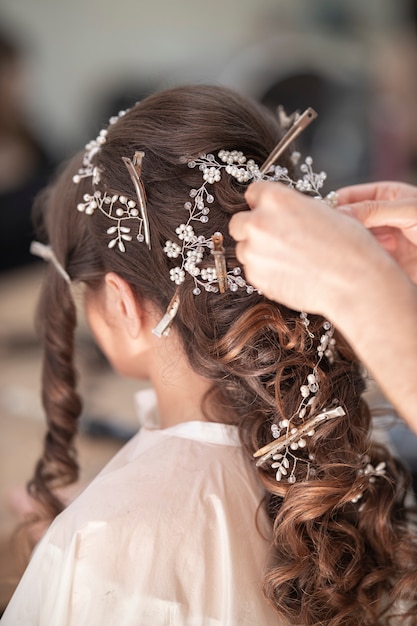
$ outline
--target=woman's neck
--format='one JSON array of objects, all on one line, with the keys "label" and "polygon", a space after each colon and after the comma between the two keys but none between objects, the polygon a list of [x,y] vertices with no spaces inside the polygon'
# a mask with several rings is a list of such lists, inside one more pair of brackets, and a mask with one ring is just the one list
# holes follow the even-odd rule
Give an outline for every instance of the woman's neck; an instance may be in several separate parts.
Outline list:
[{"label": "woman's neck", "polygon": [[160,342],[154,362],[150,372],[150,380],[157,396],[161,428],[165,428],[188,421],[206,421],[202,409],[202,400],[211,385],[210,381],[196,373],[191,367],[176,337],[173,333],[158,340]]}]

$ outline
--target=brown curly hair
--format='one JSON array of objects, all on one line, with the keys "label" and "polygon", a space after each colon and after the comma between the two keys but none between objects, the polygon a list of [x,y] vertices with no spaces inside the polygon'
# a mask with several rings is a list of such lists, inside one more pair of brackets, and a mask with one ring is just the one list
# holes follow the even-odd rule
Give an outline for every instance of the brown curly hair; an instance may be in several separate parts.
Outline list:
[{"label": "brown curly hair", "polygon": [[[259,478],[265,489],[264,504],[271,521],[271,562],[263,583],[265,595],[280,617],[290,624],[340,626],[385,624],[396,613],[417,618],[417,542],[404,502],[409,484],[407,473],[385,448],[370,440],[370,413],[362,397],[364,383],[357,357],[341,336],[336,334],[337,354],[333,365],[323,358],[316,369],[320,385],[317,412],[337,401],[347,414],[322,424],[309,440],[308,453],[314,456],[314,471],[306,481],[306,450],[297,450],[296,483],[277,482],[274,471],[267,465],[258,468]],[[283,133],[271,115],[255,103],[221,87],[195,86],[172,89],[149,97],[108,128],[107,140],[93,161],[102,169],[101,188],[134,198],[131,179],[121,158],[144,151],[142,178],[146,189],[152,246],[131,243],[124,253],[108,249],[106,218],[99,212],[89,218],[75,210],[84,193],[91,192],[91,178],[74,185],[71,178],[80,167],[81,155],[77,155],[38,202],[38,214],[44,239],[49,242],[73,282],[82,282],[92,289],[99,287],[106,272],[114,271],[129,283],[137,296],[152,302],[163,314],[176,289],[168,273],[174,262],[163,253],[164,241],[169,240],[184,217],[184,204],[191,188],[201,185],[201,172],[187,167],[180,158],[237,149],[261,165]],[[317,363],[317,346],[324,320],[318,316],[310,316],[310,329],[316,340],[308,335],[299,314],[256,293],[237,292],[193,294],[194,283],[189,276],[179,287],[181,304],[173,324],[193,369],[212,383],[202,403],[207,419],[238,425],[241,441],[250,456],[271,440],[271,425],[294,415],[300,402],[300,387]],[[47,272],[39,310],[39,323],[44,346],[43,400],[49,425],[44,452],[30,486],[30,493],[41,502],[49,519],[63,508],[55,490],[77,479],[77,466],[74,439],[82,403],[77,394],[73,360],[76,314],[69,287],[52,266]],[[221,231],[224,235],[228,268],[237,265],[233,242],[227,232],[230,215],[247,208],[243,195],[245,188],[225,174],[215,187],[215,201],[210,213],[209,232]],[[372,483],[359,474],[366,457],[373,466],[385,460],[386,472]],[[292,169],[289,159],[282,157],[280,164]],[[354,502],[357,492],[364,492],[359,502]]]}]

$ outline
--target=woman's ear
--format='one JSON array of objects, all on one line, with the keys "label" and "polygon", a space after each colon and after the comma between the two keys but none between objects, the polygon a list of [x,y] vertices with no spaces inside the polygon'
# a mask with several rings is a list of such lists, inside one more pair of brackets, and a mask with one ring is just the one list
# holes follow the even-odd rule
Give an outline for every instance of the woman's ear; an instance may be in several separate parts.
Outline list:
[{"label": "woman's ear", "polygon": [[108,321],[126,329],[132,339],[136,339],[139,335],[143,324],[144,311],[141,307],[129,284],[115,272],[110,272],[105,275],[105,305],[107,313],[110,315]]}]

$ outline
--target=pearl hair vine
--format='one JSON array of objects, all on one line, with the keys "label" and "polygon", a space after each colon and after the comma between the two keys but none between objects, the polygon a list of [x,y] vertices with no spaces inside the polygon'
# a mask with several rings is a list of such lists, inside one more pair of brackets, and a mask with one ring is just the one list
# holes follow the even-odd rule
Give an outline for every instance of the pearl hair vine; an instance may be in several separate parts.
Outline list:
[{"label": "pearl hair vine", "polygon": [[[278,483],[285,477],[290,484],[296,482],[296,470],[298,462],[304,462],[307,466],[306,478],[308,478],[312,470],[311,463],[314,459],[312,455],[296,456],[295,451],[307,449],[307,440],[315,434],[315,427],[319,424],[332,418],[345,415],[344,409],[334,400],[332,408],[324,409],[317,413],[316,409],[320,387],[318,369],[322,359],[326,357],[330,364],[334,362],[336,355],[336,343],[333,337],[334,330],[330,322],[324,320],[323,327],[324,331],[318,342],[317,349],[317,361],[311,373],[307,375],[306,381],[300,388],[300,402],[294,414],[288,419],[283,419],[271,425],[271,432],[274,440],[254,453],[253,457],[258,459],[255,465],[259,466],[272,459],[271,469],[277,470],[275,476]],[[306,313],[301,311],[300,318],[310,339],[314,340],[315,336],[309,329],[310,321]]]},{"label": "pearl hair vine", "polygon": [[[193,293],[197,296],[203,290],[216,293],[244,289],[250,294],[257,290],[243,278],[241,268],[235,264],[231,269],[227,268],[222,232],[210,236],[194,232],[198,223],[205,224],[209,221],[210,205],[216,200],[208,187],[220,181],[224,172],[242,184],[260,180],[279,181],[327,202],[333,206],[337,203],[337,196],[333,192],[323,198],[320,191],[326,177],[325,172],[313,173],[311,157],[307,157],[300,168],[301,177],[292,180],[287,168],[273,165],[279,157],[299,135],[318,116],[310,107],[302,115],[296,114],[284,120],[287,131],[261,167],[237,150],[220,150],[216,158],[213,154],[202,154],[195,158],[182,158],[182,162],[192,168],[198,167],[202,174],[203,181],[200,187],[191,189],[190,198],[184,205],[189,217],[176,228],[176,238],[165,242],[164,251],[168,258],[179,261],[170,270],[170,277],[177,287],[176,306],[169,305],[163,319],[168,323],[165,329],[157,325],[159,336],[166,334],[175,316],[179,304],[178,287],[185,281],[187,273],[194,281]],[[139,242],[145,241],[151,250],[149,222],[147,212],[145,189],[141,177],[143,152],[137,151],[132,159],[122,157],[130,175],[136,192],[136,200],[119,193],[112,194],[100,188],[104,173],[94,161],[107,140],[108,129],[102,129],[96,138],[88,143],[82,159],[82,164],[73,180],[76,185],[86,178],[91,178],[93,191],[85,194],[77,206],[79,211],[91,216],[98,210],[112,222],[106,231],[109,238],[108,247],[125,253],[127,244],[135,238]],[[110,118],[109,125],[116,124],[128,111],[120,111],[118,115]],[[205,253],[209,253],[214,261],[214,268],[210,263],[200,267],[204,260]],[[291,157],[294,162],[298,159],[299,154],[294,152]]]},{"label": "pearl hair vine", "polygon": [[[116,247],[121,252],[125,252],[126,248],[125,243],[132,241],[132,228],[130,224],[131,219],[137,223],[136,241],[141,242],[145,241],[149,249],[151,249],[150,232],[146,203],[146,193],[141,177],[142,163],[144,156],[144,152],[136,151],[132,159],[123,156],[123,161],[127,168],[134,186],[137,200],[130,199],[123,194],[111,194],[97,188],[102,179],[102,172],[99,166],[94,164],[93,160],[107,141],[108,129],[102,129],[96,139],[87,143],[85,153],[82,159],[82,165],[77,174],[73,176],[73,182],[78,185],[83,179],[91,177],[92,181],[93,193],[84,193],[83,202],[78,203],[77,209],[87,215],[93,215],[96,209],[100,211],[114,223],[107,230],[107,234],[112,237],[108,244],[109,249]],[[109,125],[115,124],[128,111],[122,110],[118,115],[110,118]]]},{"label": "pearl hair vine", "polygon": [[[333,191],[324,198],[320,192],[326,178],[325,172],[313,173],[311,157],[307,157],[300,168],[302,175],[299,179],[291,179],[287,168],[270,165],[270,156],[266,161],[267,167],[257,165],[252,159],[248,159],[241,151],[220,150],[216,158],[213,154],[203,154],[193,159],[182,158],[182,162],[192,169],[198,167],[202,174],[202,185],[198,188],[192,188],[189,193],[190,199],[183,204],[188,214],[188,219],[176,227],[177,241],[169,240],[165,242],[164,252],[170,259],[179,259],[179,264],[170,270],[170,278],[178,286],[184,282],[187,273],[193,278],[195,285],[193,293],[198,296],[202,290],[219,292],[218,268],[222,265],[223,271],[221,293],[227,290],[237,291],[239,287],[245,288],[248,293],[252,293],[256,290],[241,277],[242,270],[239,266],[227,271],[223,255],[214,249],[213,237],[209,239],[204,236],[196,234],[192,222],[209,223],[210,204],[214,203],[214,195],[208,191],[207,186],[216,184],[221,181],[224,172],[242,184],[262,180],[282,182],[302,192],[313,194],[315,198],[325,201],[334,207],[337,202],[337,196]],[[215,268],[200,269],[198,265],[202,262],[205,249],[216,255],[217,263]],[[287,143],[281,141],[277,147],[287,147]],[[275,148],[272,154],[279,154]]]},{"label": "pearl hair vine", "polygon": [[[256,466],[262,466],[268,462],[275,473],[276,482],[286,481],[290,484],[294,484],[297,480],[296,471],[299,463],[306,464],[306,472],[303,480],[307,480],[315,475],[316,471],[314,465],[315,457],[313,453],[308,451],[308,440],[314,436],[318,427],[327,421],[347,415],[344,409],[335,398],[331,407],[316,411],[320,388],[318,368],[324,356],[331,365],[336,357],[336,342],[333,336],[335,330],[329,321],[324,321],[323,326],[324,331],[319,338],[317,348],[317,361],[311,373],[307,375],[306,381],[300,388],[300,402],[296,411],[289,419],[285,418],[271,425],[272,441],[254,452],[253,456],[256,460]],[[374,467],[370,462],[369,456],[364,455],[361,460],[362,467],[357,472],[358,478],[363,478],[372,483],[379,477],[385,474],[386,462],[381,462]],[[305,312],[300,312],[300,318],[310,339],[315,339],[315,335],[309,330],[310,320]],[[361,485],[350,500],[355,504],[360,500],[366,488],[366,483]]]}]

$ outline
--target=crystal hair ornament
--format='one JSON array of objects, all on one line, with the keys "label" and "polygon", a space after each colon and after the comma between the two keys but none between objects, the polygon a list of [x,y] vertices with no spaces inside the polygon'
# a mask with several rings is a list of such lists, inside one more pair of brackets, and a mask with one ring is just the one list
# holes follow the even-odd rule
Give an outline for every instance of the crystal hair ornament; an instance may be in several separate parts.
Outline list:
[{"label": "crystal hair ornament", "polygon": [[[205,224],[209,221],[210,206],[214,201],[214,197],[209,191],[207,187],[221,181],[224,172],[242,184],[263,180],[282,182],[302,192],[314,194],[317,199],[323,200],[334,206],[337,195],[330,193],[324,199],[320,192],[326,178],[325,172],[313,173],[311,157],[307,157],[300,169],[303,176],[295,180],[290,177],[287,168],[268,166],[268,173],[263,173],[254,160],[246,158],[241,151],[220,150],[216,158],[213,154],[203,154],[192,160],[183,159],[191,169],[198,167],[202,174],[202,186],[190,190],[190,200],[185,202],[184,207],[188,213],[188,219],[176,227],[177,241],[169,240],[165,241],[164,252],[170,259],[179,259],[179,264],[170,270],[170,278],[177,285],[181,285],[184,281],[187,273],[193,277],[195,284],[193,292],[197,296],[203,290],[216,292],[228,289],[235,291],[240,288],[245,288],[248,293],[252,293],[256,290],[243,279],[241,267],[237,267],[225,272],[225,264],[222,264],[221,290],[219,284],[218,272],[221,257],[214,248],[214,240],[195,233],[193,222],[199,222]],[[214,254],[218,261],[215,268],[199,268],[206,250]],[[289,145],[280,141],[280,151],[273,150],[273,154],[279,153]],[[306,126],[300,125],[297,135]],[[299,117],[311,122],[310,117]]]},{"label": "crystal hair ornament", "polygon": [[58,260],[55,254],[50,245],[46,245],[36,241],[32,241],[30,245],[30,250],[31,254],[39,257],[46,261],[51,262],[59,273],[64,279],[68,283],[66,284],[71,284],[71,278],[62,265]]},{"label": "crystal hair ornament", "polygon": [[[285,434],[280,436],[278,428],[271,429],[276,439],[258,450],[252,455],[256,458],[260,457],[256,463],[257,466],[263,465],[267,460],[271,458],[277,461],[270,466],[278,471],[276,478],[279,482],[283,477],[287,475],[290,467],[290,463],[287,457],[290,448],[293,451],[307,446],[306,437],[312,437],[315,433],[315,428],[319,424],[328,420],[345,415],[345,410],[340,406],[325,410],[312,417],[296,427],[291,427],[291,420],[281,420],[280,427],[285,429]],[[291,483],[296,481],[294,474],[295,470],[296,458],[291,473],[287,480]],[[282,452],[283,450],[284,454],[276,454]]]},{"label": "crystal hair ornament", "polygon": [[[188,273],[193,279],[195,285],[193,291],[194,295],[199,295],[202,290],[214,292],[236,291],[240,288],[246,289],[247,293],[252,293],[256,290],[243,279],[241,267],[235,267],[227,271],[223,245],[223,235],[219,232],[208,238],[204,235],[197,235],[193,223],[206,224],[209,220],[210,209],[208,205],[214,202],[214,197],[207,189],[207,185],[212,185],[221,180],[221,170],[226,168],[227,164],[222,164],[215,160],[214,156],[210,154],[188,161],[188,167],[193,168],[198,167],[202,173],[203,181],[198,189],[193,188],[189,193],[191,200],[185,202],[184,207],[188,214],[188,218],[176,228],[177,241],[167,240],[163,249],[168,258],[178,261],[176,266],[170,269],[170,278],[178,286],[184,282]],[[203,260],[206,252],[214,256],[215,267],[199,267]],[[244,158],[242,153],[236,153],[232,158]]]},{"label": "crystal hair ornament", "polygon": [[[102,145],[106,144],[108,131],[107,129],[101,129],[96,139],[90,141],[86,144],[85,149],[86,151],[82,159],[82,165],[77,174],[73,176],[73,181],[75,184],[79,184],[83,178],[92,177],[93,185],[97,185],[101,179],[101,170],[93,164],[93,159],[99,151]],[[109,121],[109,126],[114,124],[128,112],[125,110],[120,110],[117,116],[112,116]]]},{"label": "crystal hair ornament", "polygon": [[359,479],[365,479],[365,483],[351,500],[352,503],[356,504],[362,497],[367,486],[367,482],[371,483],[375,483],[376,479],[385,475],[386,473],[386,462],[381,462],[374,466],[370,463],[370,457],[366,455],[363,457],[364,467],[358,470],[357,475]]},{"label": "crystal hair ornament", "polygon": [[[121,253],[126,251],[126,242],[132,241],[134,235],[138,242],[145,241],[149,249],[151,249],[149,221],[147,213],[145,189],[141,177],[142,163],[144,156],[144,152],[137,151],[132,159],[123,156],[123,161],[127,168],[135,189],[137,201],[120,194],[110,194],[98,188],[102,177],[102,171],[98,166],[94,165],[93,161],[100,150],[107,140],[108,129],[102,129],[95,140],[90,141],[86,146],[86,151],[82,160],[82,166],[73,177],[73,182],[78,185],[83,179],[91,177],[93,189],[92,193],[84,193],[83,202],[78,203],[77,208],[80,212],[84,212],[88,215],[93,215],[96,209],[100,211],[114,223],[106,231],[111,237],[107,247],[112,248],[116,247]],[[109,125],[115,124],[128,111],[122,110],[118,115],[110,118]],[[135,235],[132,234],[131,220],[135,221]]]},{"label": "crystal hair ornament", "polygon": [[[345,412],[335,399],[331,408],[322,410],[317,414],[316,409],[320,388],[318,368],[323,358],[327,358],[330,364],[334,362],[336,354],[335,341],[333,337],[334,330],[330,322],[326,321],[323,324],[323,332],[319,339],[317,347],[317,361],[311,373],[307,375],[306,381],[300,388],[300,402],[297,409],[290,419],[283,419],[271,425],[272,437],[278,441],[273,441],[254,453],[254,457],[259,459],[255,465],[259,466],[272,459],[271,468],[276,470],[275,477],[278,482],[286,478],[289,483],[296,482],[296,469],[299,462],[305,463],[307,467],[306,478],[312,473],[311,463],[315,459],[310,453],[307,458],[295,454],[297,450],[308,449],[308,438],[315,434],[315,428],[321,423],[335,417],[344,416]],[[308,329],[310,322],[306,313],[302,312],[300,318],[310,339],[315,339],[314,334]]]}]

